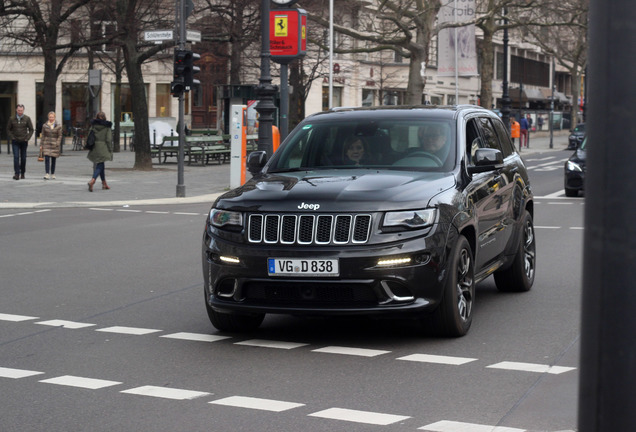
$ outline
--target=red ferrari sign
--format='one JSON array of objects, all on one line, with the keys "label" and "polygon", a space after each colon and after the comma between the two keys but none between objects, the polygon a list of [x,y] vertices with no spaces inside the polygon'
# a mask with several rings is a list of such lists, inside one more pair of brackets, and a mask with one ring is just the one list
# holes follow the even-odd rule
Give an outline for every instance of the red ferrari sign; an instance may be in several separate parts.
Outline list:
[{"label": "red ferrari sign", "polygon": [[270,11],[270,53],[273,60],[279,63],[288,63],[293,60],[306,54],[306,12],[301,9],[275,9]]}]

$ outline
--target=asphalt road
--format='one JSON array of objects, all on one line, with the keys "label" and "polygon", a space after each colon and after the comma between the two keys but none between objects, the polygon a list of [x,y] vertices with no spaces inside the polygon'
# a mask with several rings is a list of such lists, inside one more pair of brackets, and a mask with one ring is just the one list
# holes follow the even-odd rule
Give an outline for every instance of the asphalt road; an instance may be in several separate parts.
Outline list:
[{"label": "asphalt road", "polygon": [[0,209],[0,431],[8,431],[370,431],[495,431],[499,432],[575,430],[580,336],[581,261],[583,238],[583,198],[564,198],[562,187],[562,165],[570,152],[549,152],[525,156],[536,196],[537,274],[533,290],[523,294],[499,294],[490,278],[477,287],[474,322],[469,335],[459,339],[425,338],[410,321],[354,319],[306,319],[284,316],[268,316],[260,329],[248,335],[217,332],[208,321],[203,303],[200,244],[207,204],[79,208]]}]

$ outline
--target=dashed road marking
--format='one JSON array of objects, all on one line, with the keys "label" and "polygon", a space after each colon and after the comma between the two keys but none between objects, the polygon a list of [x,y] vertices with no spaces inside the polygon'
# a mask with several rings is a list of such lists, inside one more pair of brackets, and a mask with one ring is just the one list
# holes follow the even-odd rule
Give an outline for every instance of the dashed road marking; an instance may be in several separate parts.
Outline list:
[{"label": "dashed road marking", "polygon": [[573,370],[577,369],[570,367],[553,366],[542,364],[504,361],[502,362],[487,366],[487,368],[491,368],[508,370],[521,371],[541,373],[559,374]]},{"label": "dashed road marking", "polygon": [[122,391],[119,393],[131,394],[161,398],[176,400],[190,400],[210,395],[211,393],[196,391],[172,388],[153,386],[148,385]]},{"label": "dashed road marking", "polygon": [[433,432],[525,432],[527,429],[522,429],[498,426],[494,426],[478,424],[443,420],[438,422],[434,423],[418,428],[418,430],[423,430]]},{"label": "dashed road marking", "polygon": [[44,372],[35,371],[9,368],[0,367],[0,377],[5,378],[17,379],[42,374],[44,374]]},{"label": "dashed road marking", "polygon": [[238,345],[244,345],[249,346],[269,348],[286,349],[292,349],[308,345],[309,344],[278,341],[272,341],[266,340],[255,339],[251,340],[237,342],[234,344]]},{"label": "dashed road marking", "polygon": [[38,319],[38,317],[26,316],[20,315],[8,314],[0,313],[0,320],[16,322]]},{"label": "dashed road marking", "polygon": [[214,342],[231,338],[228,336],[222,336],[206,334],[193,333],[183,332],[171,334],[159,336],[159,337],[191,341]]},{"label": "dashed road marking", "polygon": [[364,411],[336,408],[332,408],[310,414],[309,416],[353,422],[385,426],[411,418],[409,416],[405,416]]},{"label": "dashed road marking", "polygon": [[74,376],[70,375],[66,375],[58,377],[39,381],[45,383],[67,386],[90,389],[94,390],[117,385],[122,384],[121,382],[106,380]]},{"label": "dashed road marking", "polygon": [[88,327],[95,326],[95,324],[75,322],[56,319],[52,320],[36,322],[35,324],[52,326],[56,327],[60,327],[72,329],[79,329]]},{"label": "dashed road marking", "polygon": [[162,330],[152,329],[141,328],[118,326],[113,326],[110,327],[98,329],[95,331],[103,332],[107,332],[124,334],[139,335],[144,335],[161,331]]},{"label": "dashed road marking", "polygon": [[280,412],[303,406],[304,404],[276,400],[239,396],[234,396],[208,402],[212,404],[252,409],[276,412]]},{"label": "dashed road marking", "polygon": [[347,347],[330,346],[313,350],[311,351],[315,352],[324,353],[339,354],[357,356],[369,357],[373,357],[384,354],[389,353],[391,351],[378,350]]},{"label": "dashed road marking", "polygon": [[444,356],[424,354],[413,354],[403,357],[397,358],[397,360],[402,360],[418,362],[441,364],[456,365],[461,365],[478,360],[474,358],[453,357],[451,356]]}]

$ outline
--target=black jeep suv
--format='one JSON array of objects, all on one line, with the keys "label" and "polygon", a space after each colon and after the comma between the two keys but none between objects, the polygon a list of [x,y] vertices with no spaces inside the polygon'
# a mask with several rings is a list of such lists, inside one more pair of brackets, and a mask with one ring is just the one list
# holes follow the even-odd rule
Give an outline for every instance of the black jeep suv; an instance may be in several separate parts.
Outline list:
[{"label": "black jeep suv", "polygon": [[250,153],[247,163],[253,178],[240,187],[221,195],[211,207],[203,236],[202,255],[205,303],[211,323],[218,329],[229,331],[252,330],[261,324],[266,313],[304,315],[413,315],[425,328],[447,336],[466,335],[472,321],[476,284],[492,274],[500,291],[529,291],[534,281],[536,259],[533,220],[533,199],[526,168],[510,141],[507,129],[496,114],[476,106],[435,107],[435,106],[338,109],[310,116],[298,125],[268,162],[264,151]]}]

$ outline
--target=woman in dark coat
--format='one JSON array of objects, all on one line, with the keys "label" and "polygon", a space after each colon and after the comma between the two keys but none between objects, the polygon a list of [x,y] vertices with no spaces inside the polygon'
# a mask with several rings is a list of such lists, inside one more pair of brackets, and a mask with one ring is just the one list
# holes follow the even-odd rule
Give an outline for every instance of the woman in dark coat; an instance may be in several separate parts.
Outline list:
[{"label": "woman in dark coat", "polygon": [[91,192],[98,176],[102,179],[102,189],[110,189],[105,178],[105,161],[112,161],[113,157],[112,130],[111,131],[112,123],[106,120],[106,116],[104,112],[99,112],[94,120],[91,121],[91,127],[89,131],[93,130],[95,134],[95,146],[87,155],[88,159],[94,163],[94,172],[92,177],[88,184],[88,190]]},{"label": "woman in dark coat", "polygon": [[56,159],[60,156],[60,152],[62,136],[62,128],[60,124],[56,122],[56,116],[54,112],[48,112],[48,121],[42,126],[41,135],[41,141],[42,153],[45,159],[45,180],[51,179],[55,179]]}]

